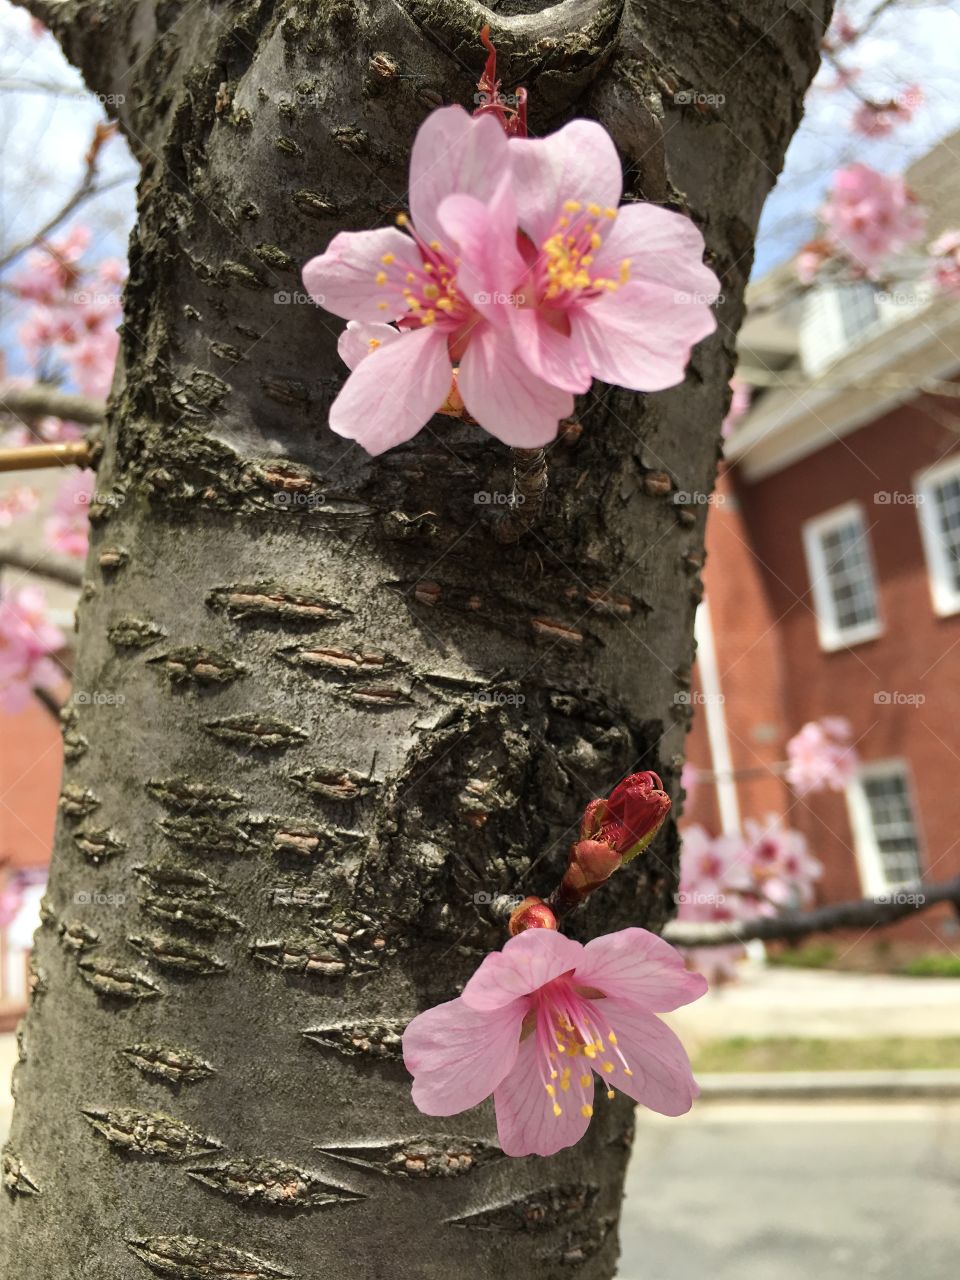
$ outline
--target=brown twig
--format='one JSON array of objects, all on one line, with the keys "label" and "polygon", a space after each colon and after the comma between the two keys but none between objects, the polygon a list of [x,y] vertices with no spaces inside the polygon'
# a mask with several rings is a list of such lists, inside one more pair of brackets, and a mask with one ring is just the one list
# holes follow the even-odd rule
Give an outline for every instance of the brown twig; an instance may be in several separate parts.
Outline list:
[{"label": "brown twig", "polygon": [[83,577],[81,569],[68,561],[63,561],[44,556],[36,556],[11,549],[0,549],[0,571],[7,568],[14,569],[60,583],[67,586],[77,588],[82,585]]},{"label": "brown twig", "polygon": [[50,416],[87,425],[94,425],[103,421],[106,414],[106,405],[103,401],[76,393],[65,392],[50,384],[38,383],[28,387],[0,387],[0,408],[21,419],[32,419]]},{"label": "brown twig", "polygon": [[662,936],[673,945],[688,947],[710,947],[759,940],[765,941],[798,939],[810,934],[848,927],[862,929],[890,924],[900,919],[943,902],[949,902],[960,907],[960,876],[938,884],[905,885],[873,898],[867,898],[819,907],[810,911],[786,913],[777,917],[718,923],[691,923],[671,920],[663,929]]},{"label": "brown twig", "polygon": [[75,441],[24,446],[19,448],[0,449],[0,472],[6,472],[28,470],[76,465],[80,467],[88,467],[92,460],[92,451],[87,441]]}]

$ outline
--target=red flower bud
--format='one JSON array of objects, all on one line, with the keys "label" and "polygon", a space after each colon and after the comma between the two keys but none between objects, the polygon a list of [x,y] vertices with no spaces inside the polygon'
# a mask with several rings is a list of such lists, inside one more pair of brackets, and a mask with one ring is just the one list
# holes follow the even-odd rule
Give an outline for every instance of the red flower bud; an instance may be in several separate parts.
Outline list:
[{"label": "red flower bud", "polygon": [[660,779],[654,772],[646,771],[630,775],[618,784],[607,799],[598,799],[591,802],[585,811],[580,832],[581,841],[597,841],[610,846],[620,854],[625,865],[647,847],[663,823],[671,807],[670,797],[663,791]]},{"label": "red flower bud", "polygon": [[534,896],[525,897],[511,915],[509,921],[509,932],[512,937],[530,928],[557,929],[556,917],[551,909],[541,898]]}]

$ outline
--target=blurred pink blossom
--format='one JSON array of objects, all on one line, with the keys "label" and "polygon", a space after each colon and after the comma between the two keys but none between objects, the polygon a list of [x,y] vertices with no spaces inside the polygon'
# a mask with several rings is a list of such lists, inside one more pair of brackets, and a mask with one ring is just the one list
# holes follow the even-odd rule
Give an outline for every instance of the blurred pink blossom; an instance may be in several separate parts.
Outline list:
[{"label": "blurred pink blossom", "polygon": [[885,259],[909,246],[922,235],[926,214],[900,176],[887,177],[860,162],[835,172],[830,197],[820,210],[829,239],[837,249],[845,255],[856,270],[873,277]]},{"label": "blurred pink blossom", "polygon": [[45,536],[48,543],[55,551],[73,558],[82,558],[86,555],[89,532],[88,514],[90,501],[94,488],[94,474],[90,471],[74,470],[67,473],[54,502],[52,513],[45,524]]},{"label": "blurred pink blossom", "polygon": [[897,125],[910,123],[914,113],[924,100],[923,90],[917,85],[910,85],[894,98],[883,102],[862,102],[854,114],[851,125],[854,131],[871,138],[883,137],[889,135]]},{"label": "blurred pink blossom", "polygon": [[63,678],[59,667],[51,658],[65,643],[64,635],[48,620],[45,596],[39,588],[26,587],[21,589],[4,591],[0,598],[0,710],[14,712],[24,709],[35,687],[50,688],[56,686]]},{"label": "blurred pink blossom", "polygon": [[824,717],[819,720],[808,722],[787,744],[788,765],[785,776],[787,781],[800,796],[828,788],[835,791],[842,791],[855,775],[859,766],[859,758],[851,743],[852,731],[849,722],[841,717]]}]

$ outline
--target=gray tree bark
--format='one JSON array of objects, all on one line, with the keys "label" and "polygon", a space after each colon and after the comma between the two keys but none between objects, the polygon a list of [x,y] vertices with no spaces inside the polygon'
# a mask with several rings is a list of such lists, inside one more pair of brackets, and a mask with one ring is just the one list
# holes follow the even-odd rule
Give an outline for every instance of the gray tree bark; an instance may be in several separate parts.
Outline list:
[{"label": "gray tree bark", "polygon": [[[12,1280],[163,1277],[403,1277],[612,1276],[633,1111],[621,1099],[600,1111],[583,1143],[549,1160],[500,1157],[489,1106],[443,1122],[413,1109],[397,1037],[412,1014],[452,996],[504,929],[486,899],[553,888],[584,804],[633,769],[655,768],[677,793],[701,564],[705,506],[675,507],[670,489],[709,493],[757,219],[798,119],[830,4],[758,0],[703,4],[569,0],[541,13],[525,0],[492,13],[470,0],[210,0],[31,0],[96,92],[111,96],[142,172],[118,375],[98,477],[94,532],[80,611],[76,693],[65,718],[66,781],[30,1010],[22,1029],[15,1118],[5,1161],[0,1270]],[[514,548],[495,541],[495,512],[475,495],[510,490],[508,451],[475,428],[440,418],[408,445],[374,461],[327,430],[326,412],[345,374],[334,349],[339,324],[304,300],[298,270],[338,229],[380,226],[404,205],[408,147],[427,110],[440,102],[470,102],[484,57],[476,35],[485,20],[499,46],[505,89],[527,85],[537,135],[580,113],[603,120],[622,152],[629,195],[688,211],[702,228],[724,289],[718,334],[698,347],[683,386],[650,398],[598,386],[580,404],[581,426],[550,450],[551,500],[542,521]],[[672,828],[569,923],[581,937],[638,922],[657,930],[671,914],[678,839]]]}]

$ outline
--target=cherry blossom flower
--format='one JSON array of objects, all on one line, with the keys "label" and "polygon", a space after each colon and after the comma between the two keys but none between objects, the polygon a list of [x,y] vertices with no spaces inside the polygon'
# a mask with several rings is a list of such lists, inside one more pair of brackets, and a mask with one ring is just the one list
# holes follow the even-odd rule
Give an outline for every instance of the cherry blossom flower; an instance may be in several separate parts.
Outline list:
[{"label": "cherry blossom flower", "polygon": [[946,231],[930,244],[928,251],[933,261],[933,279],[937,287],[945,291],[960,293],[960,229]]},{"label": "cherry blossom flower", "polygon": [[54,503],[52,513],[46,522],[45,531],[46,540],[53,549],[72,558],[83,558],[86,554],[89,535],[89,506],[94,487],[94,474],[90,471],[74,470],[69,472],[62,484]]},{"label": "cherry blossom flower", "polygon": [[925,212],[900,176],[888,177],[858,162],[835,173],[830,197],[820,211],[830,239],[836,247],[846,255],[855,269],[869,276],[874,275],[884,260],[915,242],[923,233]]},{"label": "cherry blossom flower", "polygon": [[859,766],[859,758],[851,743],[852,731],[849,722],[841,717],[824,717],[817,721],[808,722],[787,743],[788,765],[785,776],[789,784],[800,796],[828,788],[835,791],[842,791],[855,775]]},{"label": "cherry blossom flower", "polygon": [[891,133],[897,125],[909,123],[917,109],[924,101],[923,90],[917,85],[911,85],[902,91],[896,98],[881,102],[862,102],[853,116],[852,125],[854,131],[871,138],[885,137]]},{"label": "cherry blossom flower", "polygon": [[12,278],[9,287],[21,298],[34,304],[17,333],[31,361],[39,367],[52,355],[63,361],[80,391],[95,398],[104,398],[109,391],[120,340],[116,331],[120,316],[120,288],[124,274],[124,265],[115,259],[105,259],[90,269],[82,261],[92,235],[87,227],[78,224],[60,239],[42,242],[39,249],[28,254],[25,270]]},{"label": "cherry blossom flower", "polygon": [[703,263],[703,239],[684,216],[646,204],[619,206],[623,176],[613,141],[598,123],[577,119],[546,139],[509,138],[494,115],[469,116],[458,106],[433,111],[417,134],[411,157],[409,219],[402,214],[397,228],[341,233],[303,271],[304,286],[319,305],[353,323],[341,338],[340,353],[353,371],[331,409],[330,427],[376,455],[414,436],[448,399],[455,368],[458,394],[471,418],[508,445],[531,448],[549,442],[573,407],[573,393],[587,391],[594,376],[636,390],[657,391],[681,381],[693,345],[716,327],[709,305],[717,296],[718,280]]},{"label": "cherry blossom flower", "polygon": [[24,709],[35,687],[51,688],[61,682],[61,671],[50,656],[64,646],[65,639],[62,633],[48,621],[44,593],[37,588],[27,587],[18,590],[4,591],[0,599],[0,710],[14,712]]},{"label": "cherry blossom flower", "polygon": [[749,859],[750,873],[759,892],[766,901],[778,909],[793,909],[809,906],[814,899],[814,882],[822,875],[822,864],[810,855],[805,837],[798,831],[784,827],[782,821],[774,815],[769,815],[763,824],[749,818],[744,823],[746,855]]},{"label": "cherry blossom flower", "polygon": [[535,927],[508,940],[500,952],[490,953],[467,983],[461,996],[414,1017],[403,1036],[404,1062],[414,1078],[411,1097],[420,1111],[438,1117],[459,1114],[493,1095],[501,1147],[508,1156],[550,1155],[577,1142],[584,1135],[593,1112],[595,1075],[610,1097],[616,1088],[656,1112],[673,1116],[687,1112],[698,1092],[685,1050],[676,1036],[656,1015],[696,1000],[707,990],[704,978],[686,971],[676,950],[644,929],[632,928],[594,939],[585,946],[553,930]]}]

